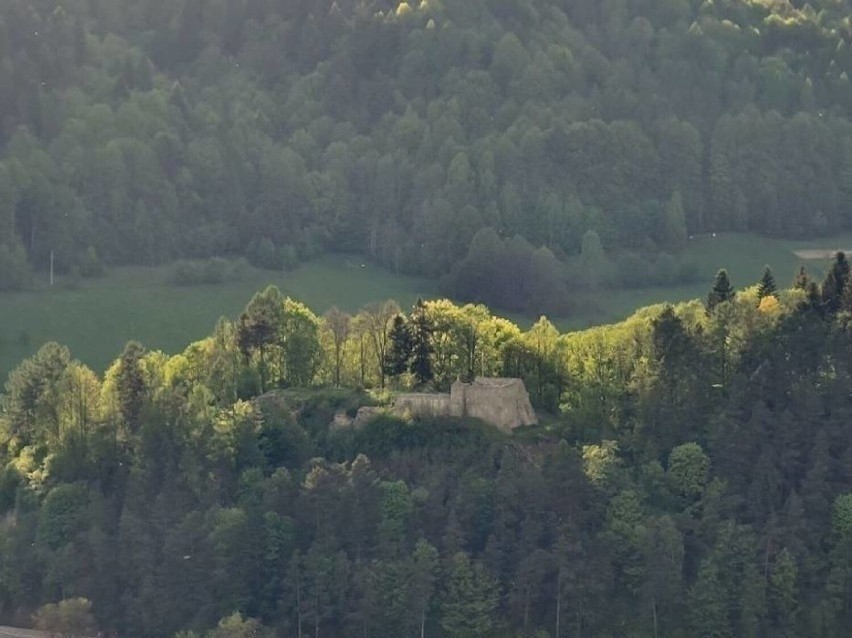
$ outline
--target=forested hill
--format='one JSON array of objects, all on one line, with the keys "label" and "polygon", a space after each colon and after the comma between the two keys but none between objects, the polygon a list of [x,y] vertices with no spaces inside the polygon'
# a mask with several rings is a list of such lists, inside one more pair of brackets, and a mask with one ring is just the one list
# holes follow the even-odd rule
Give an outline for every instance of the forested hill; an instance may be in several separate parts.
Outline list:
[{"label": "forested hill", "polygon": [[[735,292],[721,271],[705,302],[643,309],[624,323],[561,335],[544,317],[526,333],[481,307],[430,300],[402,313],[392,302],[366,307],[354,318],[335,310],[322,319],[272,287],[255,296],[237,320],[222,319],[211,336],[172,356],[130,343],[102,377],[83,366],[58,344],[48,344],[11,374],[0,407],[0,624],[35,625],[55,635],[94,635],[96,630],[128,638],[384,637],[483,638],[848,637],[852,619],[852,292],[849,262],[838,256],[821,286],[799,276],[794,290],[778,291],[768,270],[758,286]],[[361,429],[340,424],[361,405],[386,402],[384,388],[437,390],[472,374],[522,376],[543,423],[508,436],[476,420],[376,418]]]},{"label": "forested hill", "polygon": [[[593,230],[607,247],[672,251],[690,234],[734,228],[798,237],[848,227],[852,189],[851,4],[846,0],[513,0],[334,1],[204,0],[4,0],[0,13],[0,286],[14,287],[26,279],[27,260],[41,269],[54,249],[58,268],[95,272],[99,263],[152,263],[178,257],[244,254],[260,265],[279,267],[326,249],[365,252],[393,269],[435,276],[447,274],[466,257],[475,232],[488,227],[497,232],[475,247],[480,257],[508,261],[543,247],[533,267],[547,275],[557,261],[580,252],[582,236]],[[462,293],[477,286],[455,282]]]}]

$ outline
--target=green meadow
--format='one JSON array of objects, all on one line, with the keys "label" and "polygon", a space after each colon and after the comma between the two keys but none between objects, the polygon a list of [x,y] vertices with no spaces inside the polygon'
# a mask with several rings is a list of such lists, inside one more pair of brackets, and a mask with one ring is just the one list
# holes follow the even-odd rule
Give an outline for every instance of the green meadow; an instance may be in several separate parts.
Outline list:
[{"label": "green meadow", "polygon": [[[126,342],[135,338],[149,348],[175,352],[209,333],[220,316],[236,317],[254,293],[272,283],[321,314],[334,304],[350,313],[372,301],[394,298],[405,308],[419,297],[430,298],[440,294],[435,281],[395,275],[350,256],[326,255],[285,274],[248,268],[240,280],[216,285],[176,286],[170,282],[170,267],[113,269],[107,276],[70,287],[60,278],[52,289],[43,283],[33,291],[21,293],[0,293],[0,380],[5,378],[10,369],[46,341],[55,340],[68,346],[76,357],[100,372],[118,355]],[[747,234],[724,234],[695,238],[683,249],[701,268],[703,281],[691,285],[582,293],[577,306],[582,312],[570,317],[552,318],[561,329],[572,329],[621,319],[637,308],[652,303],[704,297],[717,268],[727,267],[734,285],[741,288],[757,281],[766,263],[772,267],[780,287],[790,284],[800,263],[805,263],[813,276],[821,276],[828,259],[802,260],[792,251],[811,249],[852,249],[852,233],[819,240],[801,241],[778,240]],[[529,324],[533,317],[508,315],[521,324]]]}]

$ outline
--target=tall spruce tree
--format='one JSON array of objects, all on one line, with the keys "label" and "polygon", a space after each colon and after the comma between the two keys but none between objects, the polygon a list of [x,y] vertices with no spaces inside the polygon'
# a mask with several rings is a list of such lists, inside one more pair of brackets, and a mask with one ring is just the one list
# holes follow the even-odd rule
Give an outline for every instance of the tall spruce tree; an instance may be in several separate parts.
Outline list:
[{"label": "tall spruce tree", "polygon": [[715,307],[721,303],[725,302],[729,302],[733,300],[735,296],[734,290],[730,282],[726,269],[720,269],[715,277],[713,285],[707,299],[706,307],[708,312],[712,312]]},{"label": "tall spruce tree", "polygon": [[412,347],[410,365],[410,370],[420,384],[428,383],[435,376],[432,368],[432,358],[433,349],[431,340],[434,326],[426,310],[426,306],[422,300],[418,299],[412,310],[410,320]]},{"label": "tall spruce tree", "polygon": [[823,306],[826,312],[831,314],[835,313],[840,309],[843,292],[849,278],[850,267],[845,254],[843,251],[838,251],[835,256],[835,260],[822,283],[821,290],[821,297]]},{"label": "tall spruce tree", "polygon": [[764,269],[764,272],[758,286],[758,298],[761,300],[769,296],[777,296],[777,286],[771,269],[767,264]]},{"label": "tall spruce tree", "polygon": [[141,344],[135,341],[127,342],[120,359],[120,365],[117,377],[117,385],[120,413],[125,426],[134,434],[138,429],[146,390],[146,386],[141,366],[141,361],[145,352]]},{"label": "tall spruce tree", "polygon": [[397,377],[408,370],[409,362],[412,352],[412,336],[409,328],[408,323],[403,315],[397,314],[394,318],[392,327],[389,334],[390,345],[386,353],[384,365],[385,373],[391,377]]},{"label": "tall spruce tree", "polygon": [[841,295],[840,304],[839,310],[846,312],[852,312],[852,286],[847,281],[847,285],[845,285],[843,291]]}]

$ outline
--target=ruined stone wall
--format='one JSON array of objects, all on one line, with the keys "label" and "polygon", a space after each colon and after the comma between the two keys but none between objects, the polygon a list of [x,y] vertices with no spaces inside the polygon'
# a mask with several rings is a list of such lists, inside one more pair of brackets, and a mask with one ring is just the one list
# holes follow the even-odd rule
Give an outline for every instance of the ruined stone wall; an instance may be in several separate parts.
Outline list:
[{"label": "ruined stone wall", "polygon": [[516,427],[535,424],[537,420],[522,380],[506,378],[486,378],[478,377],[470,384],[457,381],[453,383],[450,394],[404,393],[395,397],[391,413],[401,416],[412,416],[421,418],[460,417],[471,417],[481,419],[508,433]]},{"label": "ruined stone wall", "polygon": [[408,413],[414,416],[431,418],[438,417],[445,417],[453,415],[450,408],[450,394],[441,394],[409,393],[407,394],[400,394],[395,397],[393,408],[393,412],[402,415]]},{"label": "ruined stone wall", "polygon": [[454,383],[451,391],[453,407],[461,406],[463,416],[478,418],[494,425],[499,429],[508,432],[517,427],[536,424],[537,420],[524,385],[520,379],[489,378],[477,377],[472,384]]}]

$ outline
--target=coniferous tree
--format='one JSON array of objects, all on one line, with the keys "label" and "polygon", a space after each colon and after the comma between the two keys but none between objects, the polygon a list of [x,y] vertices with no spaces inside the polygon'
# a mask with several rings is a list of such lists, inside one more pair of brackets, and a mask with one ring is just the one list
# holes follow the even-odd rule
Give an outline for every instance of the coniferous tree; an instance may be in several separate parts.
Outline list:
[{"label": "coniferous tree", "polygon": [[706,308],[708,312],[712,312],[715,307],[721,303],[733,301],[735,293],[728,276],[726,269],[720,269],[715,277],[713,285],[707,299]]},{"label": "coniferous tree", "polygon": [[413,308],[410,320],[412,345],[411,355],[410,370],[415,376],[418,382],[422,384],[427,383],[435,377],[432,366],[432,359],[433,349],[431,341],[434,327],[422,300],[418,299]]},{"label": "coniferous tree", "polygon": [[793,282],[793,288],[804,291],[808,291],[808,286],[811,280],[809,275],[808,275],[804,265],[801,265]]},{"label": "coniferous tree", "polygon": [[126,346],[120,360],[117,383],[120,413],[125,426],[132,432],[138,431],[145,390],[145,383],[141,366],[141,360],[144,354],[144,348],[137,342],[131,341]]},{"label": "coniferous tree", "polygon": [[835,254],[835,259],[831,267],[822,283],[821,290],[821,298],[825,311],[831,314],[836,313],[840,308],[844,290],[849,279],[850,267],[844,252],[840,251]]},{"label": "coniferous tree", "polygon": [[852,286],[847,281],[847,285],[845,285],[843,291],[841,295],[840,304],[839,310],[846,312],[852,312]]},{"label": "coniferous tree", "polygon": [[385,372],[388,376],[396,377],[402,374],[407,370],[412,353],[412,335],[408,323],[402,315],[398,314],[394,319],[389,335],[390,344],[386,354],[384,365]]},{"label": "coniferous tree", "polygon": [[446,577],[447,587],[443,604],[441,625],[448,635],[460,638],[488,635],[495,625],[494,613],[497,607],[499,599],[496,582],[480,563],[471,561],[465,553],[460,552],[452,557]]},{"label": "coniferous tree", "polygon": [[771,269],[768,265],[764,267],[764,272],[758,287],[758,298],[761,300],[769,296],[777,296],[777,286]]}]

